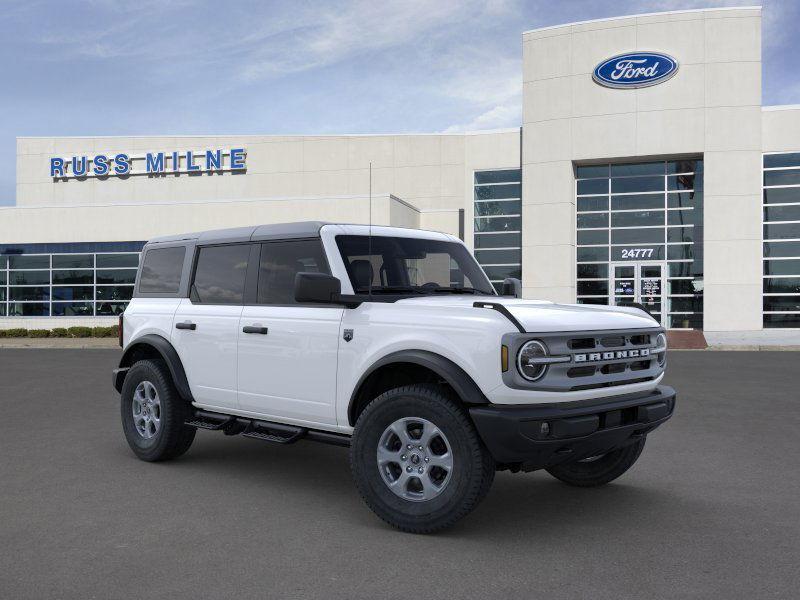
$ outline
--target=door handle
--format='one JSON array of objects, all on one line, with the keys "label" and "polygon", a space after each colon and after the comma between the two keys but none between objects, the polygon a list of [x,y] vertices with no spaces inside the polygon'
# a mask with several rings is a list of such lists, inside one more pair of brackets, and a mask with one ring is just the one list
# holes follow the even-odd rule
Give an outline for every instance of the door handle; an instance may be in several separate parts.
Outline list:
[{"label": "door handle", "polygon": [[268,334],[268,328],[260,326],[244,326],[242,331],[247,334],[262,334],[264,335]]},{"label": "door handle", "polygon": [[180,322],[175,325],[176,329],[187,330],[195,330],[196,328],[197,327],[195,323],[187,322]]}]

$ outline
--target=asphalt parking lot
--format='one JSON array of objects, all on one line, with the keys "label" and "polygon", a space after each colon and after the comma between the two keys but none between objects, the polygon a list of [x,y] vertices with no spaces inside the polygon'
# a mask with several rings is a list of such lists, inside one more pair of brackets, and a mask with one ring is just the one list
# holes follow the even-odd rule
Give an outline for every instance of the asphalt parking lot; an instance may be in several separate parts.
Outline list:
[{"label": "asphalt parking lot", "polygon": [[121,434],[117,397],[110,385],[110,372],[119,356],[115,350],[0,350],[0,449],[0,597],[7,598],[394,598],[504,598],[796,598],[800,593],[800,397],[798,386],[798,352],[671,352],[668,382],[680,391],[676,417],[652,435],[638,464],[617,482],[593,491],[567,487],[544,473],[522,474],[499,473],[489,497],[472,515],[444,535],[416,536],[396,532],[377,519],[361,501],[351,481],[345,449],[305,441],[287,448],[202,430],[186,457],[170,463],[148,464],[134,459]]}]

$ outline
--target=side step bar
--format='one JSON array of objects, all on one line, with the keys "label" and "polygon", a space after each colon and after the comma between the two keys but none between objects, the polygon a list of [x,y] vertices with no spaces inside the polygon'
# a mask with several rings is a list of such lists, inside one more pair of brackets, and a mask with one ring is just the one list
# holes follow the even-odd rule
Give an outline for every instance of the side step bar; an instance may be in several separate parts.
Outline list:
[{"label": "side step bar", "polygon": [[208,411],[195,410],[192,416],[185,421],[186,425],[202,429],[223,431],[227,435],[237,435],[279,444],[291,444],[301,439],[306,439],[346,447],[350,447],[350,437],[346,435],[285,424],[241,417],[237,417]]}]

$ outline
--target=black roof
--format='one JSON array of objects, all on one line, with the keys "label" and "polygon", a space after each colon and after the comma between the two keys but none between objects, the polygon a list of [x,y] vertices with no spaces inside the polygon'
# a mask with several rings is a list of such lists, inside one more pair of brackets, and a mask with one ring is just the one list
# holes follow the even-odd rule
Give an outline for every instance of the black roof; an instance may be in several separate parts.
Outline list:
[{"label": "black roof", "polygon": [[194,241],[202,243],[219,243],[243,241],[260,241],[264,240],[319,237],[321,227],[330,223],[321,221],[308,221],[302,222],[273,224],[213,230],[183,234],[163,236],[150,240],[148,244],[185,241]]}]

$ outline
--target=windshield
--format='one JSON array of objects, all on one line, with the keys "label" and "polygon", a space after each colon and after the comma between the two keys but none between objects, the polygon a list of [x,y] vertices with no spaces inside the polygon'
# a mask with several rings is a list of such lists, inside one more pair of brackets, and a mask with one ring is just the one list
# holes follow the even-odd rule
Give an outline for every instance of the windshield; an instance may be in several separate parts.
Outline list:
[{"label": "windshield", "polygon": [[358,235],[336,236],[336,241],[346,267],[355,293],[378,293],[405,294],[464,293],[470,294],[495,295],[495,290],[478,264],[466,248],[459,243],[429,239],[377,236],[370,237]]}]

